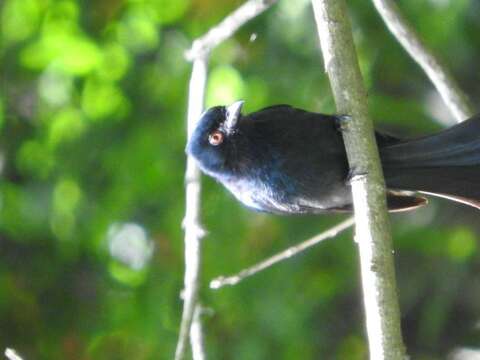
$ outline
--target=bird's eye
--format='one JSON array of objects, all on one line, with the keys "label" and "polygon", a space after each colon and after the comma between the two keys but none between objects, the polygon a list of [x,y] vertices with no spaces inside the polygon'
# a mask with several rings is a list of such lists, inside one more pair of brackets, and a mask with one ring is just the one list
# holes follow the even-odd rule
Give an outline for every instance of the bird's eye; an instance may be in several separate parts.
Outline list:
[{"label": "bird's eye", "polygon": [[214,146],[218,146],[219,145],[223,142],[224,138],[224,134],[220,131],[216,130],[218,131],[215,131],[210,134],[208,139],[210,144]]}]

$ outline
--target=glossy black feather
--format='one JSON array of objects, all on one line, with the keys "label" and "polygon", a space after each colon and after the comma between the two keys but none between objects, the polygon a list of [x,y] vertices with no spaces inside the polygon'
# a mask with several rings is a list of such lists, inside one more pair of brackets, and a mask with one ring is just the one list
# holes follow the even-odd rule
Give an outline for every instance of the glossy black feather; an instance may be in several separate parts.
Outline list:
[{"label": "glossy black feather", "polygon": [[447,129],[439,133],[413,140],[403,141],[380,148],[381,157],[386,180],[388,186],[409,190],[414,190],[448,198],[480,208],[480,116],[478,115],[470,119]]},{"label": "glossy black feather", "polygon": [[381,151],[382,156],[385,163],[390,166],[422,167],[447,166],[480,166],[480,115],[477,116],[442,131],[442,132],[412,140],[399,141],[384,147]]},{"label": "glossy black feather", "polygon": [[[222,131],[227,112],[225,107],[211,108],[203,114],[187,146],[187,152],[196,158],[202,170],[220,182],[248,207],[261,211],[282,214],[317,213],[352,210],[350,188],[347,183],[348,169],[346,155],[337,117],[308,112],[285,105],[270,107],[238,118],[233,131],[224,134],[224,142],[217,146],[209,144],[209,135],[216,130]],[[387,197],[389,209],[394,211],[410,209],[425,204],[424,198],[408,193],[403,190],[421,191],[449,196],[474,206],[480,198],[480,192],[474,184],[480,175],[480,118],[475,118],[440,133],[419,139],[406,141],[377,132],[377,137],[388,190]]]}]

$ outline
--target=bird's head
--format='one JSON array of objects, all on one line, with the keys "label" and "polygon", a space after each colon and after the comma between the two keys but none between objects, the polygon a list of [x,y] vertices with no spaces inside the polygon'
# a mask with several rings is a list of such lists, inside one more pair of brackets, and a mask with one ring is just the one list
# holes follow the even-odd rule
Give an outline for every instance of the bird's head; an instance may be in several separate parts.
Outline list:
[{"label": "bird's head", "polygon": [[232,139],[237,130],[238,122],[242,118],[241,111],[244,101],[238,101],[229,106],[219,106],[210,108],[202,114],[190,138],[186,149],[187,153],[195,158],[203,170],[209,173],[219,174],[224,171],[228,155],[232,148]]}]

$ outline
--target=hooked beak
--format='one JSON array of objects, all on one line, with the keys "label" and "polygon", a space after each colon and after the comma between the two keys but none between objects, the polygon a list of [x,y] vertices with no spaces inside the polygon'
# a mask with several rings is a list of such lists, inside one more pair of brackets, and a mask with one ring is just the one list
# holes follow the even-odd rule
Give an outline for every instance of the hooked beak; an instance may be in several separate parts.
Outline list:
[{"label": "hooked beak", "polygon": [[232,131],[235,127],[238,120],[240,116],[241,112],[244,102],[243,100],[239,100],[230,105],[226,108],[226,116],[225,127],[227,131],[228,132]]}]

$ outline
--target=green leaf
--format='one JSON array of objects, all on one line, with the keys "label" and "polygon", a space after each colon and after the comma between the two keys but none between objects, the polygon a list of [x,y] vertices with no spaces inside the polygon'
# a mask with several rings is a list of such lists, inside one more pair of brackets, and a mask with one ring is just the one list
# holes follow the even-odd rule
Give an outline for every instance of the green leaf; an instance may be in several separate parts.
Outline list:
[{"label": "green leaf", "polygon": [[82,96],[82,109],[84,112],[90,119],[95,120],[101,119],[112,116],[123,118],[128,110],[128,105],[127,100],[124,96],[120,88],[111,82],[103,81],[92,78],[89,78],[84,85]]},{"label": "green leaf", "polygon": [[126,50],[123,46],[117,43],[110,43],[103,48],[103,56],[101,61],[99,65],[98,72],[99,76],[106,79],[111,81],[120,79],[124,76],[130,65],[131,61],[130,56]]},{"label": "green leaf", "polygon": [[80,137],[84,132],[86,128],[86,123],[80,111],[74,108],[65,108],[53,117],[49,126],[48,141],[51,146],[55,147],[61,143],[70,142]]},{"label": "green leaf", "polygon": [[476,251],[477,246],[476,241],[475,235],[469,228],[462,227],[455,230],[448,240],[447,246],[447,250],[448,254],[452,260],[460,261],[461,262],[466,260],[473,255]]},{"label": "green leaf", "polygon": [[153,0],[152,4],[155,8],[157,16],[157,21],[162,24],[170,24],[176,22],[182,18],[190,7],[190,0]]},{"label": "green leaf", "polygon": [[101,57],[101,53],[96,44],[85,36],[79,34],[57,33],[59,32],[45,34],[39,41],[35,42],[28,46],[22,51],[20,56],[22,64],[28,68],[36,70],[41,70],[49,66],[53,66],[59,70],[71,75],[85,75],[91,72],[100,63]]},{"label": "green leaf", "polygon": [[53,208],[55,212],[62,213],[69,213],[73,212],[78,205],[80,200],[82,196],[82,192],[79,186],[75,180],[69,179],[60,179],[55,186],[53,193]]},{"label": "green leaf", "polygon": [[6,43],[13,43],[21,41],[32,35],[36,30],[38,26],[40,18],[40,8],[39,1],[35,0],[7,0],[4,5],[0,20],[2,33]]},{"label": "green leaf", "polygon": [[146,279],[147,269],[135,270],[129,267],[119,263],[116,261],[111,261],[109,265],[109,271],[111,276],[118,281],[122,283],[133,287],[141,285]]},{"label": "green leaf", "polygon": [[65,105],[71,101],[74,85],[73,76],[57,69],[51,68],[46,69],[39,78],[38,89],[40,97],[47,103],[55,107]]},{"label": "green leaf", "polygon": [[157,48],[160,38],[160,31],[155,24],[153,11],[147,7],[136,6],[128,11],[123,20],[117,26],[117,34],[119,42],[129,49],[135,52],[143,52]]},{"label": "green leaf", "polygon": [[48,176],[54,164],[54,160],[52,155],[48,148],[36,140],[26,140],[21,146],[17,154],[16,165],[21,172],[35,175],[42,179]]}]

